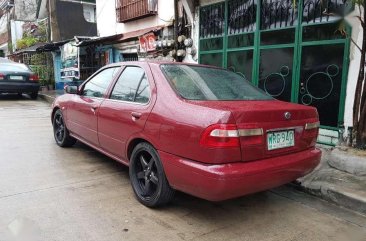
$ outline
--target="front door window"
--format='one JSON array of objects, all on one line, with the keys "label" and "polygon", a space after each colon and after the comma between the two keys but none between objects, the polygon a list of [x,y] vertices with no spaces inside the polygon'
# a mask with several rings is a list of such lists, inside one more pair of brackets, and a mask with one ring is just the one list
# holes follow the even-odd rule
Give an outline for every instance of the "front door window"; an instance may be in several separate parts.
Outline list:
[{"label": "front door window", "polygon": [[96,97],[100,98],[104,96],[106,94],[108,87],[113,79],[113,78],[118,71],[119,67],[112,67],[103,70],[97,74],[90,80],[85,84],[82,92],[82,96],[91,97]]}]

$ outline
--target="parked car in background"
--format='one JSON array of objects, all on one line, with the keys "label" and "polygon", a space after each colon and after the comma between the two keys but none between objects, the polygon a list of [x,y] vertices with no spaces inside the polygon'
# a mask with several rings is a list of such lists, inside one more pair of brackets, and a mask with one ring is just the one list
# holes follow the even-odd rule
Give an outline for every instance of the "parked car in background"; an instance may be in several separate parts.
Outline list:
[{"label": "parked car in background", "polygon": [[0,63],[14,63],[14,62],[6,58],[2,57],[0,57]]},{"label": "parked car in background", "polygon": [[78,140],[92,147],[110,157],[128,166],[132,187],[137,198],[144,205],[154,207],[165,204],[171,200],[176,189],[198,197],[213,201],[224,200],[272,188],[292,181],[312,171],[320,161],[321,153],[315,146],[319,125],[318,115],[315,108],[276,100],[248,82],[239,75],[224,69],[199,65],[175,63],[126,62],[105,66],[78,87],[72,86],[66,87],[67,94],[60,96],[54,101],[51,116],[56,143],[62,147],[72,146]]},{"label": "parked car in background", "polygon": [[29,94],[33,100],[38,97],[38,92],[40,87],[39,80],[38,76],[26,65],[6,60],[7,59],[2,59],[0,63],[0,93],[18,93],[20,96],[23,93]]}]

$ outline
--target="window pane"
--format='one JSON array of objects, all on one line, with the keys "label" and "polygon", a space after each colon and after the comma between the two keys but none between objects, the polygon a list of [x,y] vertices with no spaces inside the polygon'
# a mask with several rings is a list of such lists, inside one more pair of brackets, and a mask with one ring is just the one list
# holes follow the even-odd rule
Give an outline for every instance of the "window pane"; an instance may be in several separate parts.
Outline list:
[{"label": "window pane", "polygon": [[83,96],[96,97],[103,97],[103,96],[106,92],[108,87],[113,79],[114,75],[118,72],[119,67],[112,67],[114,68],[109,68],[102,71],[95,76],[89,81],[85,85],[83,89]]},{"label": "window pane", "polygon": [[260,52],[259,87],[265,91],[274,98],[285,101],[291,101],[292,77],[293,70],[292,68],[293,64],[293,60],[294,48],[280,48],[278,49],[271,49],[261,50]]},{"label": "window pane", "polygon": [[220,67],[222,67],[222,62],[223,58],[222,57],[222,53],[215,53],[211,54],[201,54],[200,59],[200,63],[203,64],[215,66]]},{"label": "window pane", "polygon": [[223,47],[223,38],[221,37],[217,38],[205,39],[200,40],[200,50],[203,51],[217,50],[221,50]]},{"label": "window pane", "polygon": [[288,29],[283,29],[272,31],[265,31],[261,33],[261,44],[264,45],[286,44],[287,44],[296,42],[295,41],[295,28],[290,28]]},{"label": "window pane", "polygon": [[228,52],[227,57],[227,68],[232,71],[238,74],[243,76],[246,80],[250,81],[252,80],[252,76],[253,56],[253,50],[248,50],[246,51],[245,51]]},{"label": "window pane", "polygon": [[171,84],[178,93],[181,96],[186,99],[195,100],[270,100],[272,98],[245,80],[242,76],[227,70],[213,68],[184,65],[162,65],[162,69]]},{"label": "window pane", "polygon": [[344,45],[342,44],[331,44],[333,45],[311,46],[303,47],[302,52],[300,78],[299,103],[316,107],[318,111],[321,125],[336,127],[338,126],[338,117],[339,111],[341,90],[343,65]]},{"label": "window pane", "polygon": [[218,4],[211,5],[204,7],[202,7],[200,13],[200,37],[203,38],[218,36],[222,36],[224,29],[225,19],[224,21],[225,15],[225,5],[224,3],[220,3]]},{"label": "window pane", "polygon": [[237,35],[228,36],[228,48],[238,48],[250,46],[253,46],[254,42],[254,35],[252,32],[251,34],[247,34]]},{"label": "window pane", "polygon": [[251,32],[255,31],[256,27],[256,18],[257,0],[232,0],[228,2],[228,34],[234,34],[247,32]]},{"label": "window pane", "polygon": [[145,74],[143,69],[139,67],[126,67],[119,78],[113,90],[110,98],[113,99],[127,101],[134,101],[136,91],[140,82],[144,77],[145,79]]},{"label": "window pane", "polygon": [[338,20],[343,16],[350,12],[352,8],[352,1],[342,0],[343,1],[337,0],[304,0],[303,12],[302,17],[303,24],[307,24],[325,22],[333,21]]},{"label": "window pane", "polygon": [[136,92],[135,102],[142,103],[147,103],[149,101],[150,95],[150,90],[148,81],[146,77],[146,75],[144,75],[144,77],[141,82],[139,87],[137,93]]},{"label": "window pane", "polygon": [[314,25],[306,26],[303,27],[303,41],[316,41],[321,40],[336,39],[340,39],[345,38],[338,29],[339,29],[341,23],[338,20],[337,22],[326,24],[318,24]]},{"label": "window pane", "polygon": [[262,30],[269,29],[276,29],[286,27],[295,26],[297,22],[298,15],[297,11],[297,7],[295,7],[293,3],[298,4],[298,1],[290,0],[262,0],[261,19],[260,21]]}]

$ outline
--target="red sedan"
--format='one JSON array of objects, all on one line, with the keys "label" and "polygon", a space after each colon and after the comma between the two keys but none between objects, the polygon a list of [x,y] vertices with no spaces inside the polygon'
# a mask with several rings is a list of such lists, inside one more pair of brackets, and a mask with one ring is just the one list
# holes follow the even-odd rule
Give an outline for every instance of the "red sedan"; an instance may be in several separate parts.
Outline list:
[{"label": "red sedan", "polygon": [[173,198],[174,189],[208,200],[217,201],[233,198],[268,189],[290,182],[312,171],[320,161],[321,153],[315,146],[319,125],[318,115],[315,108],[276,100],[266,94],[235,73],[219,68],[198,65],[171,63],[126,62],[106,66],[93,75],[78,88],[70,86],[65,89],[68,94],[58,97],[53,104],[52,121],[56,143],[62,147],[70,147],[78,140],[122,163],[129,166],[129,173],[132,186],[138,200],[146,206],[153,207],[165,204]]}]

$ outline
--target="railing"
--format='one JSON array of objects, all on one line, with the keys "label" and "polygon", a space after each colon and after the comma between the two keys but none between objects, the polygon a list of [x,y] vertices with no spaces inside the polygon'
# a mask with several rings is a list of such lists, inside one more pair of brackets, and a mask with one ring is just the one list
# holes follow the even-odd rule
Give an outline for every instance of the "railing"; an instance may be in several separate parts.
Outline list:
[{"label": "railing", "polygon": [[157,14],[157,0],[116,0],[116,8],[117,22],[125,22],[140,18]]}]

